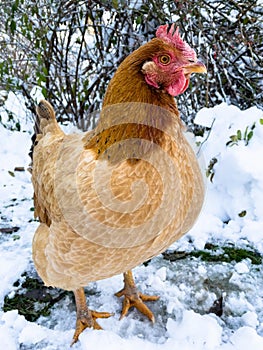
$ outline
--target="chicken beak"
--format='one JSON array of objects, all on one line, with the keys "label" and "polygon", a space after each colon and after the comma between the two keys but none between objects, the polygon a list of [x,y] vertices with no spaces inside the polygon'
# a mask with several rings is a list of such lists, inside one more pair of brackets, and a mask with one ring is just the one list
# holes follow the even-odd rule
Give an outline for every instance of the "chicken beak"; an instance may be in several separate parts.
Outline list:
[{"label": "chicken beak", "polygon": [[196,62],[183,67],[184,72],[187,76],[187,74],[196,73],[207,73],[207,70],[205,66],[202,62],[198,61]]}]

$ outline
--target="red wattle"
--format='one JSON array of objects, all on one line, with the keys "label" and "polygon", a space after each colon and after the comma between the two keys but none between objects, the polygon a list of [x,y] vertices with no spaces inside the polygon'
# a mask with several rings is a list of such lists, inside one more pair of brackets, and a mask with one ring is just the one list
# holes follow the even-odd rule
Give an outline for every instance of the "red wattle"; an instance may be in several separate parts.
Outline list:
[{"label": "red wattle", "polygon": [[173,83],[166,88],[166,91],[172,96],[176,96],[183,93],[188,87],[189,83],[189,79],[186,79],[184,75],[183,76],[174,83]]}]

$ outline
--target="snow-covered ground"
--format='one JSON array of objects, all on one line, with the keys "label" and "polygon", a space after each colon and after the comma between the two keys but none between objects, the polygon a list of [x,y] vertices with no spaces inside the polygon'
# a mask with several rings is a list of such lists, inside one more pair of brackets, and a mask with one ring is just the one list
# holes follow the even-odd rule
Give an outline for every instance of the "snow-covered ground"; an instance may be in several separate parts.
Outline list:
[{"label": "snow-covered ground", "polygon": [[[134,271],[138,287],[146,293],[160,295],[160,300],[150,305],[156,316],[156,324],[152,325],[136,311],[132,310],[122,322],[118,320],[121,308],[121,301],[114,296],[115,292],[122,288],[122,276],[118,276],[91,284],[86,290],[92,292],[88,298],[90,307],[99,311],[115,312],[115,316],[99,321],[104,330],[98,331],[87,329],[80,337],[80,341],[74,345],[75,349],[90,349],[127,350],[131,349],[160,350],[197,350],[202,349],[219,350],[263,350],[263,284],[262,265],[253,265],[249,259],[238,262],[205,262],[195,258],[189,258],[172,262],[160,256],[154,259],[146,266],[139,266]],[[170,249],[189,252],[195,249],[203,249],[207,242],[219,245],[234,244],[239,248],[253,249],[263,254],[263,164],[262,160],[263,148],[263,112],[255,107],[241,112],[237,107],[222,104],[210,109],[201,109],[196,118],[196,123],[212,128],[211,132],[199,140],[202,144],[201,149],[208,171],[206,202],[202,213],[193,229]],[[15,310],[6,312],[2,311],[5,296],[13,297],[17,287],[13,285],[25,271],[32,272],[34,269],[31,256],[31,243],[34,232],[38,224],[33,219],[32,187],[29,172],[14,171],[14,167],[27,167],[30,161],[27,155],[30,148],[30,133],[31,123],[26,124],[23,120],[20,132],[7,130],[0,123],[0,228],[18,226],[19,230],[11,234],[0,233],[0,347],[5,350],[30,349],[68,350],[74,331],[75,321],[74,305],[69,297],[57,303],[48,317],[41,316],[36,322],[29,322]],[[221,317],[208,312],[212,305],[222,294],[223,298],[223,313]],[[14,111],[22,111],[12,96],[7,102],[14,105]],[[5,113],[0,111],[3,119]]]}]

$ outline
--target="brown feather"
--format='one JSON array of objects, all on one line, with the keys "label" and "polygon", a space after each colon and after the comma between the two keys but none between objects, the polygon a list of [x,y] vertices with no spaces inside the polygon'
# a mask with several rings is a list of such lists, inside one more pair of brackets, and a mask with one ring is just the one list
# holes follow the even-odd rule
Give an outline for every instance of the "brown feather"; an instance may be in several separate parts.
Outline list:
[{"label": "brown feather", "polygon": [[194,152],[183,135],[183,128],[174,98],[160,89],[155,89],[146,84],[141,68],[143,63],[170,46],[159,39],[154,39],[130,55],[120,66],[110,83],[106,94],[100,119],[96,129],[83,135],[76,134],[66,135],[62,132],[52,114],[52,118],[46,118],[43,109],[37,110],[40,116],[41,134],[38,138],[38,143],[34,150],[34,160],[32,178],[35,191],[36,214],[42,223],[36,232],[33,244],[33,256],[37,270],[46,284],[70,290],[74,290],[90,282],[109,277],[128,270],[160,253],[190,229],[200,212],[204,195],[203,181]]}]

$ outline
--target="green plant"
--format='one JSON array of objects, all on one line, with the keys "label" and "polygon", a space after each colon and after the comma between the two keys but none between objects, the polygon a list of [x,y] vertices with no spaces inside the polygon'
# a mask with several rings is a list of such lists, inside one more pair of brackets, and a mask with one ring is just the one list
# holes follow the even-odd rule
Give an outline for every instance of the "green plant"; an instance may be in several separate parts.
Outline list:
[{"label": "green plant", "polygon": [[235,135],[231,135],[230,137],[230,141],[227,142],[226,145],[231,147],[238,144],[240,141],[244,141],[244,142],[246,146],[248,145],[250,140],[252,139],[254,133],[253,129],[254,130],[256,126],[256,123],[253,123],[251,127],[247,126],[244,132],[242,134],[241,130],[237,130],[237,132]]},{"label": "green plant", "polygon": [[261,265],[263,260],[262,259],[262,255],[254,249],[249,247],[245,248],[239,248],[233,245],[229,244],[230,245],[221,246],[209,243],[206,244],[203,250],[194,250],[191,252],[177,252],[179,251],[171,252],[166,252],[162,254],[165,260],[174,261],[189,258],[198,258],[204,261],[213,263],[214,262],[224,262],[228,263],[235,262],[240,262],[245,259],[249,259],[253,265]]},{"label": "green plant", "polygon": [[262,106],[263,96],[261,83],[262,69],[262,54],[263,33],[260,22],[263,13],[257,0],[245,1],[170,0],[120,1],[92,1],[16,0],[12,2],[3,0],[0,7],[0,20],[2,24],[0,28],[0,89],[24,94],[29,111],[34,112],[34,101],[31,95],[32,88],[39,86],[44,96],[53,103],[60,121],[69,120],[84,130],[93,125],[91,113],[99,109],[108,83],[121,61],[135,48],[152,38],[158,25],[176,21],[182,35],[189,44],[196,49],[198,56],[202,58],[208,69],[208,76],[193,76],[188,90],[178,98],[181,114],[186,122],[193,128],[192,120],[198,110],[204,106],[212,106],[227,101],[244,109],[254,105]]},{"label": "green plant", "polygon": [[14,283],[14,286],[18,289],[13,297],[5,296],[4,300],[3,311],[6,312],[12,310],[18,310],[19,314],[24,315],[27,320],[33,322],[37,320],[41,316],[48,316],[53,305],[66,296],[70,292],[58,290],[50,288],[44,286],[43,282],[37,278],[29,277],[27,273],[22,275],[24,282],[19,281],[19,280]]},{"label": "green plant", "polygon": [[206,176],[211,180],[209,181],[213,182],[213,178],[215,174],[215,170],[214,167],[217,162],[218,162],[217,157],[216,159],[215,157],[211,159],[209,163],[208,167],[206,171]]}]

